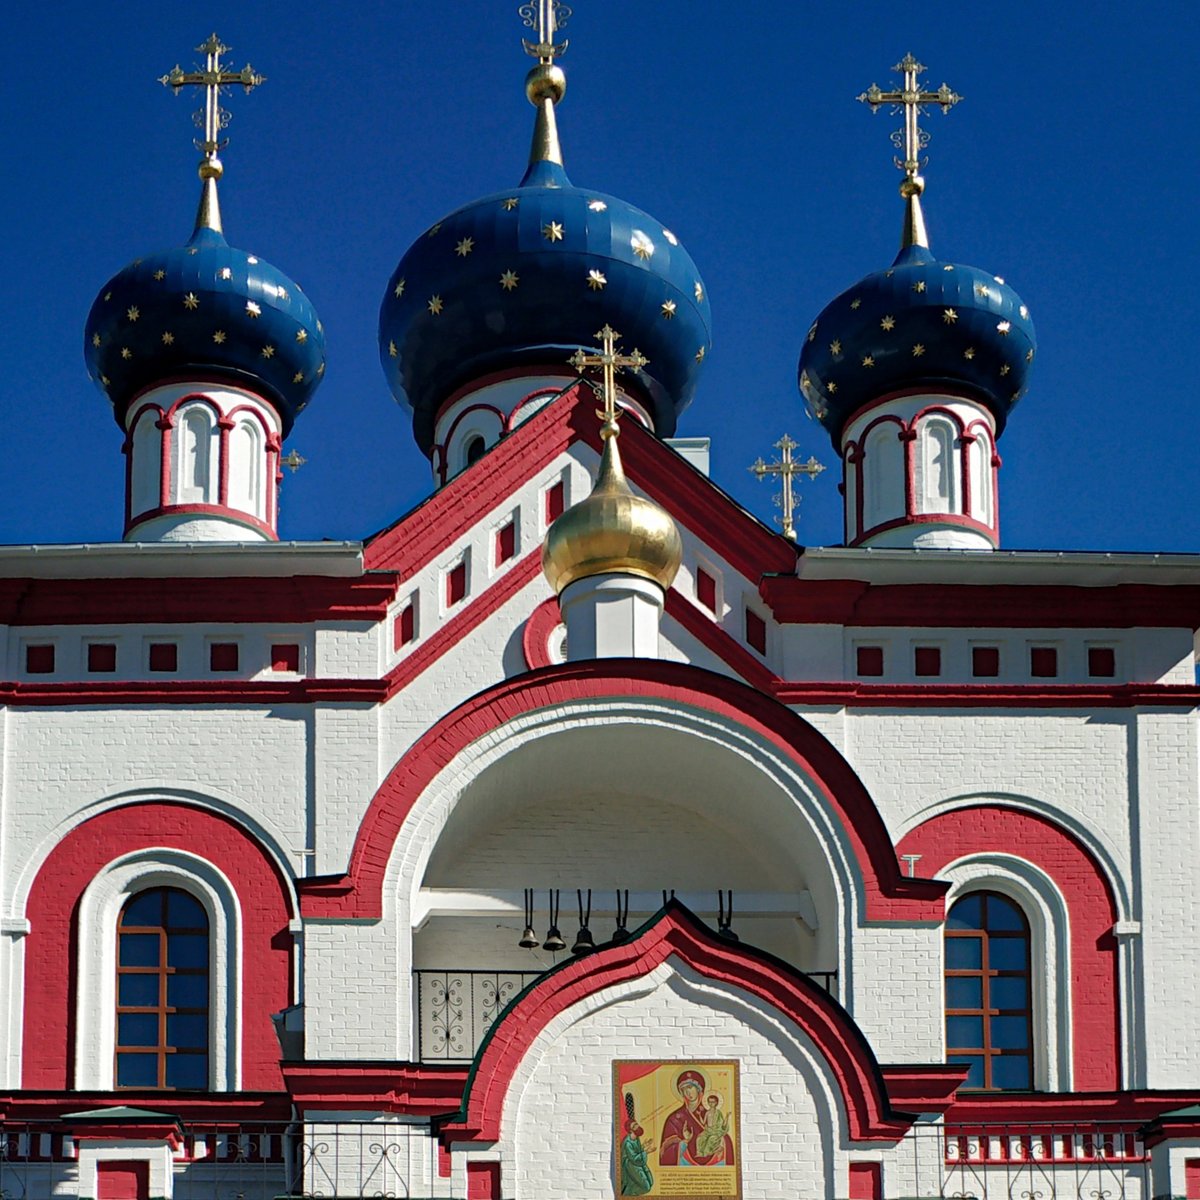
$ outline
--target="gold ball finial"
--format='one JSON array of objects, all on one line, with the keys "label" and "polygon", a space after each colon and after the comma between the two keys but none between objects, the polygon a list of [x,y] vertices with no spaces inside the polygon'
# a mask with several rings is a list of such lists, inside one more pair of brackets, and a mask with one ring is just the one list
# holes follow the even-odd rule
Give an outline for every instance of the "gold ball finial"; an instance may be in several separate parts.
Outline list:
[{"label": "gold ball finial", "polygon": [[925,189],[925,181],[923,177],[917,174],[903,178],[899,186],[900,195],[906,199],[921,195]]},{"label": "gold ball finial", "polygon": [[541,63],[529,70],[525,85],[526,94],[531,104],[538,107],[547,97],[556,105],[563,99],[566,89],[566,73],[554,63]]},{"label": "gold ball finial", "polygon": [[215,156],[203,158],[198,167],[198,175],[203,180],[213,179],[218,180],[222,177],[224,169],[221,160]]}]

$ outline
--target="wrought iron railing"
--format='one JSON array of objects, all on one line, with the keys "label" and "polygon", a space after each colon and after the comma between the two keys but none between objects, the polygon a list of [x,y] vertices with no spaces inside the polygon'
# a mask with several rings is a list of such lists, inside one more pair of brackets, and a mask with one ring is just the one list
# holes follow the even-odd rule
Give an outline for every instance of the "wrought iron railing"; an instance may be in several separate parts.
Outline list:
[{"label": "wrought iron railing", "polygon": [[[459,970],[416,969],[413,973],[417,1061],[469,1062],[491,1026],[510,1001],[544,972],[538,971],[489,970],[464,969]],[[808,977],[830,995],[837,997],[837,972],[811,972]]]}]

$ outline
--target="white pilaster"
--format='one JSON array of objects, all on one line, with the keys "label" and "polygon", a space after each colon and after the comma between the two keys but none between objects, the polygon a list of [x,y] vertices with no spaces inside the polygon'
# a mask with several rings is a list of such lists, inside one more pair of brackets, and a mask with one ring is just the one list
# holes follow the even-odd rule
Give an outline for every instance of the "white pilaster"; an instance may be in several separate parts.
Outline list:
[{"label": "white pilaster", "polygon": [[569,661],[611,657],[634,657],[655,658],[659,657],[659,628],[664,606],[664,594],[657,584],[637,576],[611,573],[593,576],[578,580],[566,587],[560,595],[560,607],[567,630],[567,656]]}]

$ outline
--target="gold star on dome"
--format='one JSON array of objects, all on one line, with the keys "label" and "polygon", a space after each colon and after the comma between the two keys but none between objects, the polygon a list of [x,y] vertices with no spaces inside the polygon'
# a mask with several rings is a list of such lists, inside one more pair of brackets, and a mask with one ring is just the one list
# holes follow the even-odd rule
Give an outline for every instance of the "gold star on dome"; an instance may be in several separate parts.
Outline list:
[{"label": "gold star on dome", "polygon": [[835,339],[829,346],[830,353],[836,356],[842,354],[842,345],[839,339]]},{"label": "gold star on dome", "polygon": [[287,290],[281,286],[276,289],[276,298],[281,301],[285,301],[289,298]]},{"label": "gold star on dome", "polygon": [[173,333],[169,331],[164,331],[161,336],[162,343],[168,346],[173,345],[175,340]]},{"label": "gold star on dome", "polygon": [[102,384],[106,387],[110,385],[110,380],[106,375],[102,373],[100,377]]},{"label": "gold star on dome", "polygon": [[474,246],[474,239],[468,236],[463,238],[456,244],[455,253],[459,256],[464,258],[471,253]]},{"label": "gold star on dome", "polygon": [[943,313],[943,322],[949,325],[955,324],[958,318],[957,312],[952,308],[946,308]]},{"label": "gold star on dome", "polygon": [[101,336],[97,333],[93,333],[91,341],[94,347],[99,347],[101,344]]},{"label": "gold star on dome", "polygon": [[140,316],[140,309],[136,306],[132,306],[127,309],[126,317],[132,323],[136,322]]},{"label": "gold star on dome", "polygon": [[166,271],[160,268],[154,272],[153,277],[155,281],[162,281],[165,277]]},{"label": "gold star on dome", "polygon": [[666,300],[661,306],[661,311],[664,318],[670,320],[674,318],[678,304],[673,300]]},{"label": "gold star on dome", "polygon": [[250,318],[255,319],[261,315],[261,308],[259,304],[253,301],[247,301],[246,306],[246,313]]},{"label": "gold star on dome", "polygon": [[926,281],[922,280],[916,280],[912,286],[912,290],[916,293],[924,293],[926,290]]},{"label": "gold star on dome", "polygon": [[441,223],[439,222],[430,227],[426,236],[430,238],[434,237],[441,229]]},{"label": "gold star on dome", "polygon": [[697,302],[702,302],[704,298],[704,290],[702,285],[698,281],[694,285],[694,294]]},{"label": "gold star on dome", "polygon": [[216,330],[213,334],[213,341],[217,344],[224,344],[226,340],[226,333],[222,330]]},{"label": "gold star on dome", "polygon": [[1006,336],[1009,334],[1011,327],[1010,322],[1006,321],[1000,321],[996,327],[998,333],[1002,336]]},{"label": "gold star on dome", "polygon": [[541,227],[541,231],[544,238],[550,242],[554,242],[563,240],[564,234],[564,226],[558,222],[551,222]]},{"label": "gold star on dome", "polygon": [[806,336],[806,341],[811,344],[815,339],[817,328],[817,323],[814,323],[810,328]]},{"label": "gold star on dome", "polygon": [[987,285],[977,283],[974,290],[977,297],[985,299],[991,297],[991,292]]},{"label": "gold star on dome", "polygon": [[302,328],[296,331],[295,338],[296,342],[302,344],[306,343],[308,339],[308,332]]},{"label": "gold star on dome", "polygon": [[1029,315],[1029,311],[1026,306],[1023,304],[1019,306],[1019,313],[1022,319],[1028,319]]},{"label": "gold star on dome", "polygon": [[826,387],[831,396],[837,393],[838,387],[837,383],[833,381],[828,381]]},{"label": "gold star on dome", "polygon": [[894,316],[890,314],[888,314],[881,319],[880,326],[883,331],[892,331],[895,327],[896,322]]},{"label": "gold star on dome", "polygon": [[952,264],[943,264],[943,271],[954,271],[954,265]]},{"label": "gold star on dome", "polygon": [[508,269],[503,273],[499,279],[499,284],[504,290],[509,291],[515,290],[519,283],[519,276],[515,271]]},{"label": "gold star on dome", "polygon": [[894,267],[885,271],[885,277],[888,278],[892,277],[894,274]]},{"label": "gold star on dome", "polygon": [[261,354],[264,358],[270,359],[274,357],[275,353],[275,348],[272,344],[267,344],[262,347]]},{"label": "gold star on dome", "polygon": [[1027,362],[1031,363],[1034,358],[1034,351],[1031,347],[1026,353],[1025,357]]},{"label": "gold star on dome", "polygon": [[199,248],[193,247],[188,249],[188,254],[192,256],[199,254]]},{"label": "gold star on dome", "polygon": [[973,360],[976,353],[974,348],[970,347],[964,350],[964,358],[968,360]]},{"label": "gold star on dome", "polygon": [[1009,374],[1011,370],[1011,366],[1006,363],[1001,366],[999,373],[1001,377],[1005,377]]},{"label": "gold star on dome", "polygon": [[322,323],[319,318],[316,322],[316,326],[318,333],[323,333],[323,327]]},{"label": "gold star on dome", "polygon": [[219,278],[227,281],[232,278],[232,271],[230,267],[223,267],[219,273]]},{"label": "gold star on dome", "polygon": [[630,245],[635,255],[644,261],[650,259],[654,252],[655,248],[650,238],[643,232],[639,230],[634,230],[631,236]]},{"label": "gold star on dome", "polygon": [[394,297],[398,299],[402,297],[406,286],[406,279],[400,279],[397,282],[393,290]]},{"label": "gold star on dome", "polygon": [[925,348],[923,344],[919,343],[913,345],[912,350],[912,355],[915,357],[922,357],[925,353]]},{"label": "gold star on dome", "polygon": [[999,284],[1004,285],[1005,281],[1002,277],[998,276],[993,276],[994,280]]},{"label": "gold star on dome", "polygon": [[122,359],[127,360],[132,358],[132,351],[127,347],[122,347],[120,353]]},{"label": "gold star on dome", "polygon": [[669,230],[664,228],[662,231],[664,237],[672,246],[676,246],[679,244],[676,236]]},{"label": "gold star on dome", "polygon": [[867,355],[862,358],[861,365],[865,368],[873,368],[875,364],[875,360],[873,356]]},{"label": "gold star on dome", "polygon": [[851,301],[850,306],[851,310],[857,310],[861,305],[861,298],[856,298]]},{"label": "gold star on dome", "polygon": [[112,292],[108,291],[104,294],[103,299],[106,303],[111,300]]},{"label": "gold star on dome", "polygon": [[293,375],[292,380],[293,384],[301,384],[304,380],[304,375],[302,371],[298,371]]},{"label": "gold star on dome", "polygon": [[695,360],[697,363],[701,363],[705,360],[706,354],[706,347],[701,346],[696,353]]},{"label": "gold star on dome", "polygon": [[319,365],[316,372],[318,376],[324,377],[323,376],[325,372],[326,365],[323,360]]},{"label": "gold star on dome", "polygon": [[441,313],[443,309],[443,302],[440,295],[434,295],[429,301],[427,306],[428,310],[431,315],[437,315]]},{"label": "gold star on dome", "polygon": [[596,291],[602,290],[606,286],[607,280],[603,272],[596,269],[592,269],[588,271],[587,282],[589,289]]},{"label": "gold star on dome", "polygon": [[398,352],[396,344],[393,340],[389,340],[388,349],[389,356],[393,358],[398,357]]},{"label": "gold star on dome", "polygon": [[256,256],[250,255],[247,258],[247,262],[252,265],[258,264],[259,260]]},{"label": "gold star on dome", "polygon": [[606,211],[608,206],[604,201],[597,199],[593,199],[588,204],[589,211],[600,212]]},{"label": "gold star on dome", "polygon": [[519,204],[519,199],[515,197],[510,197],[503,200],[501,203],[502,208],[507,211],[511,211],[517,208]]}]

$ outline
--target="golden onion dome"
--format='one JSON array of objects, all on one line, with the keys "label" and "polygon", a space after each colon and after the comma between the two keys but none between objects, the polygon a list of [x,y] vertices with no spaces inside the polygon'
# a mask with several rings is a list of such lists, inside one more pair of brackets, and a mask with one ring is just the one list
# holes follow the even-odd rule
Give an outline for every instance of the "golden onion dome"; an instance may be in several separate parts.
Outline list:
[{"label": "golden onion dome", "polygon": [[682,542],[673,519],[653,501],[633,494],[626,480],[616,442],[616,424],[606,424],[601,431],[605,441],[597,480],[589,496],[563,513],[551,526],[543,546],[542,567],[547,578],[558,594],[576,580],[603,574],[627,574],[651,580],[667,590],[675,578],[682,560]]}]

